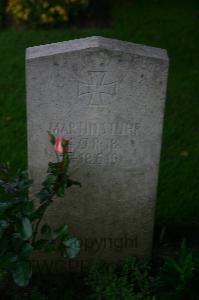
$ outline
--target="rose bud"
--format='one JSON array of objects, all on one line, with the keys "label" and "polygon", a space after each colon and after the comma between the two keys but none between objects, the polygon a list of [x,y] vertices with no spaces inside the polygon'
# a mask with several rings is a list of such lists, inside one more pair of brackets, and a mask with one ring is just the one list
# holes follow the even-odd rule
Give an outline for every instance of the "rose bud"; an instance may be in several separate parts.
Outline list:
[{"label": "rose bud", "polygon": [[63,154],[64,150],[63,145],[65,145],[65,142],[67,142],[64,137],[65,136],[61,136],[55,139],[54,149],[57,154]]}]

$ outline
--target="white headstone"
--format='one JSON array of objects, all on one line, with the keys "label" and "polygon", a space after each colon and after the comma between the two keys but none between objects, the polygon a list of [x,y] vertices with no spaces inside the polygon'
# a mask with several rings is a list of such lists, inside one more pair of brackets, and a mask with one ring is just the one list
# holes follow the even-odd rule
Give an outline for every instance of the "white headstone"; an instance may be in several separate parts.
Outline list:
[{"label": "white headstone", "polygon": [[71,232],[81,240],[81,253],[77,260],[91,260],[95,257],[110,260],[119,260],[133,255],[142,256],[150,255],[152,247],[154,217],[163,121],[168,65],[168,58],[165,50],[131,43],[99,37],[92,37],[65,42],[28,48],[26,58],[27,92],[28,146],[29,171],[35,182],[35,190],[38,189],[45,175],[48,161],[55,158],[52,147],[48,141],[47,130],[54,133],[58,131],[71,141],[71,172],[76,171],[72,177],[82,183],[82,188],[74,187],[69,189],[65,198],[57,201],[47,213],[47,217],[51,224],[56,225],[67,223]]}]

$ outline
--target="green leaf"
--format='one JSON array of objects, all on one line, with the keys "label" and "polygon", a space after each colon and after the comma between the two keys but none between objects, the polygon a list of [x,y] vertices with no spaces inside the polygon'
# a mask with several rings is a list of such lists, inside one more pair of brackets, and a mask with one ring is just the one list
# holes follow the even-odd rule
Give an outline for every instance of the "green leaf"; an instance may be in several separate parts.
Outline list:
[{"label": "green leaf", "polygon": [[65,192],[65,188],[64,185],[61,185],[58,190],[57,192],[57,196],[60,197],[64,197]]},{"label": "green leaf", "polygon": [[62,225],[57,229],[54,231],[53,235],[53,239],[62,238],[60,237],[65,237],[68,233],[68,227],[65,223],[64,225]]},{"label": "green leaf", "polygon": [[42,185],[46,187],[50,186],[56,182],[57,178],[55,175],[49,174],[51,175],[48,175],[42,184]]},{"label": "green leaf", "polygon": [[190,253],[190,251],[188,247],[185,239],[184,239],[181,244],[181,246],[178,254],[179,260],[180,265],[183,265],[185,262],[186,258]]},{"label": "green leaf", "polygon": [[55,144],[55,140],[56,140],[54,135],[49,131],[46,132],[48,133],[51,144],[54,145]]},{"label": "green leaf", "polygon": [[38,199],[39,197],[40,203],[43,203],[49,201],[49,199],[51,196],[52,192],[44,188],[38,193],[37,194]]},{"label": "green leaf", "polygon": [[80,250],[80,243],[78,239],[76,238],[72,238],[65,240],[62,242],[64,246],[66,246],[67,247],[66,252],[69,258],[75,258],[79,252]]},{"label": "green leaf", "polygon": [[30,256],[31,255],[32,255],[34,249],[30,243],[25,243],[23,246],[23,247],[20,254],[21,257],[26,257],[26,258]]},{"label": "green leaf", "polygon": [[32,234],[32,226],[31,221],[27,218],[26,217],[22,219],[22,221],[21,225],[19,229],[20,229],[20,233],[21,237],[23,240],[27,240],[31,238]]},{"label": "green leaf", "polygon": [[181,267],[173,258],[169,257],[165,257],[165,262],[169,268],[170,266],[171,270],[172,268],[176,270],[179,274],[183,272],[182,268]]},{"label": "green leaf", "polygon": [[0,229],[4,229],[8,227],[9,226],[8,222],[4,220],[0,220]]},{"label": "green leaf", "polygon": [[15,265],[15,266],[12,271],[12,276],[14,281],[18,286],[23,287],[27,286],[32,276],[32,270],[31,265],[29,261],[24,261],[20,262],[17,262]]},{"label": "green leaf", "polygon": [[9,223],[8,222],[4,220],[0,220],[0,239],[1,239],[5,230],[9,225]]}]

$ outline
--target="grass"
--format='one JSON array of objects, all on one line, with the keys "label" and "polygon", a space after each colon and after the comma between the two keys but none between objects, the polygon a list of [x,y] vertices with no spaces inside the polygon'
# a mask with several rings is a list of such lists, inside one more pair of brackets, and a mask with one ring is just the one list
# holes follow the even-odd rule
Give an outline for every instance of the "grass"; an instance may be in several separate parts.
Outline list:
[{"label": "grass", "polygon": [[26,168],[27,163],[26,130],[25,81],[25,48],[36,45],[95,35],[100,35],[168,49],[170,60],[170,68],[167,97],[161,161],[156,216],[156,223],[161,224],[174,224],[199,223],[199,165],[198,161],[199,149],[198,129],[199,111],[198,97],[199,89],[199,6],[195,0],[184,1],[158,0],[125,1],[119,0],[114,3],[112,10],[112,27],[105,29],[92,29],[37,31],[14,31],[8,30],[0,32],[0,138],[0,161],[10,161],[15,168],[19,167]]}]

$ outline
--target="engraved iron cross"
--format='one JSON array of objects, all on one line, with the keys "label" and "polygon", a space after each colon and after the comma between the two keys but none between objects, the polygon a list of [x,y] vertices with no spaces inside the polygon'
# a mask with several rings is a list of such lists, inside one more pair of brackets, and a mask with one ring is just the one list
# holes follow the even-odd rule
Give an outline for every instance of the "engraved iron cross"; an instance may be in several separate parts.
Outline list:
[{"label": "engraved iron cross", "polygon": [[105,77],[107,72],[105,71],[89,71],[90,81],[90,83],[80,82],[79,81],[78,88],[78,97],[86,95],[90,96],[89,99],[89,104],[92,105],[104,105],[105,103],[105,99],[104,95],[108,95],[112,99],[116,94],[117,82],[107,83],[105,83]]}]

